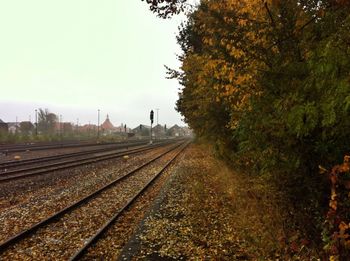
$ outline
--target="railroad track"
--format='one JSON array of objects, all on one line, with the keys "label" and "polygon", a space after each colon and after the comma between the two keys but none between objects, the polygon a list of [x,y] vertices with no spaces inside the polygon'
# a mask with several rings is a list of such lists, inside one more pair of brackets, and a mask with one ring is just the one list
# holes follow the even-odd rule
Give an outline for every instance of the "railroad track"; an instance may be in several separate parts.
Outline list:
[{"label": "railroad track", "polygon": [[[130,149],[125,151],[119,152],[114,152],[112,151],[108,152],[105,148],[97,153],[95,152],[82,152],[73,154],[57,156],[49,156],[49,157],[40,159],[24,160],[16,165],[15,162],[9,162],[5,163],[5,167],[0,170],[0,183],[18,179],[20,179],[37,175],[41,175],[50,173],[54,171],[66,169],[99,162],[113,159],[118,158],[124,156],[147,151],[158,147],[167,145],[172,142],[168,141],[166,142],[162,142],[151,145],[145,146],[140,148]],[[18,169],[18,166],[29,165],[35,164],[39,164],[41,165],[26,166],[28,167]],[[53,161],[59,161],[57,162],[51,162]]]},{"label": "railroad track", "polygon": [[[104,143],[96,142],[76,142],[72,143],[66,142],[61,143],[59,142],[43,144],[34,144],[12,145],[1,145],[0,148],[0,154],[7,154],[17,152],[33,151],[42,150],[60,149],[65,148],[86,147],[91,147],[105,145],[112,145],[125,144],[124,140],[123,142],[102,142]],[[129,144],[131,144],[139,141],[135,140],[137,141],[129,141]]]},{"label": "railroad track", "polygon": [[[140,142],[126,143],[121,143],[117,145],[110,146],[110,145],[102,148],[83,151],[74,152],[70,153],[65,153],[56,155],[33,158],[18,160],[12,160],[1,162],[0,163],[0,173],[3,172],[8,171],[12,168],[16,168],[20,166],[30,165],[31,164],[47,162],[53,160],[57,160],[67,158],[84,155],[99,153],[132,147],[140,146],[149,144],[149,141],[138,141]],[[163,142],[163,143],[168,141],[161,141],[157,143],[159,143]]]},{"label": "railroad track", "polygon": [[[185,141],[174,145],[169,149],[145,163],[122,176],[113,180],[108,184],[93,192],[38,223],[10,238],[0,244],[0,258],[12,260],[17,259],[26,259],[30,258],[37,259],[65,259],[76,260],[83,256],[91,245],[92,246],[121,215],[132,206],[133,202],[141,196],[181,153],[189,143]],[[26,249],[30,249],[33,253],[26,253]]]},{"label": "railroad track", "polygon": [[[75,156],[86,155],[96,153],[111,151],[119,149],[123,149],[137,146],[146,145],[150,142],[148,141],[140,141],[142,142],[124,143],[119,143],[121,144],[111,146],[109,145],[103,148],[89,150],[85,151],[81,151],[69,153],[57,154],[59,155],[46,156],[38,158],[34,158],[18,160],[12,160],[1,162],[0,163],[0,173],[5,171],[4,170],[4,169],[8,169],[7,170],[21,166],[28,165],[36,163],[46,162],[51,160],[55,160],[73,157]],[[102,147],[105,144],[101,144]]]}]

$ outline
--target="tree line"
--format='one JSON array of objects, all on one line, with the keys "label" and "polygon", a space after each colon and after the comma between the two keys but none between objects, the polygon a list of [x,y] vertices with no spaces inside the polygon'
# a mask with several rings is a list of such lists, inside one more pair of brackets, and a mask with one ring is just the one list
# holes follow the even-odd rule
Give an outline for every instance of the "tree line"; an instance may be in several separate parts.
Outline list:
[{"label": "tree line", "polygon": [[[183,51],[179,58],[182,64],[180,70],[169,69],[168,77],[177,78],[182,86],[177,103],[177,109],[197,135],[214,144],[219,155],[235,166],[250,173],[267,176],[287,195],[289,199],[300,211],[309,212],[312,223],[310,230],[320,231],[323,213],[328,207],[329,185],[325,176],[319,174],[319,169],[329,169],[334,165],[341,162],[350,149],[350,0],[202,0],[197,7],[188,12],[188,21],[181,26],[177,40]],[[157,1],[148,1],[152,11],[165,18],[179,12],[185,8],[186,1]],[[331,237],[324,231],[322,240],[330,247]],[[346,247],[350,248],[350,240]]]}]

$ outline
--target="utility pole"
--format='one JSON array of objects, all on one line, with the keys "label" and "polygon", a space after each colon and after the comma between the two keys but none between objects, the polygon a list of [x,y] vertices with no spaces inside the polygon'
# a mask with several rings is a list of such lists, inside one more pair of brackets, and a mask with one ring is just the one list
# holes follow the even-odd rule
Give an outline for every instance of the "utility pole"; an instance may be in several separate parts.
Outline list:
[{"label": "utility pole", "polygon": [[35,132],[37,137],[38,133],[38,122],[37,115],[38,117],[37,113],[37,109],[35,109]]},{"label": "utility pole", "polygon": [[59,117],[60,117],[59,121],[60,121],[59,126],[60,132],[60,136],[61,142],[62,144],[63,134],[63,130],[62,123],[63,125],[62,120],[62,116],[60,113]]},{"label": "utility pole", "polygon": [[78,140],[80,140],[79,133],[79,118],[77,118],[76,131],[76,135]]},{"label": "utility pole", "polygon": [[97,139],[99,139],[99,131],[100,117],[100,109],[98,109],[98,119],[97,132]]},{"label": "utility pole", "polygon": [[159,108],[156,108],[157,114],[157,126],[158,124],[158,116]]}]

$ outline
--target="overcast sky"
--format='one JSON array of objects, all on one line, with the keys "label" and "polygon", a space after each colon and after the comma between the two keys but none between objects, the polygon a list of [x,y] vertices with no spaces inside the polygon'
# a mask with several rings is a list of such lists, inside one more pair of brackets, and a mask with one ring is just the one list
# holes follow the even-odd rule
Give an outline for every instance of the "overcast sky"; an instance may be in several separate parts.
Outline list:
[{"label": "overcast sky", "polygon": [[176,56],[180,51],[175,38],[182,17],[176,17],[170,20],[160,19],[150,12],[147,5],[140,0],[13,0],[0,2],[0,119],[7,121],[15,121],[17,116],[19,121],[28,120],[30,116],[33,122],[36,108],[46,108],[57,114],[62,114],[63,121],[76,122],[79,117],[79,124],[89,123],[97,123],[97,110],[101,109],[101,122],[108,113],[114,126],[124,123],[132,127],[140,123],[149,124],[149,110],[159,108],[159,123],[170,125],[177,124],[184,125],[179,114],[174,109],[179,86],[176,80],[166,80],[164,64],[174,68],[179,66]]}]

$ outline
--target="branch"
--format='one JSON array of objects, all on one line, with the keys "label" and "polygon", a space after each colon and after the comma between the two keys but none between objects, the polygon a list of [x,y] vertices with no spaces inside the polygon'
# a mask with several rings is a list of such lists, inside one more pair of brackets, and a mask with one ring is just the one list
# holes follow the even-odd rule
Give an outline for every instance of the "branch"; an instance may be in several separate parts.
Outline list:
[{"label": "branch", "polygon": [[266,1],[264,1],[264,5],[267,11],[270,18],[271,22],[273,26],[274,28],[275,26],[275,21],[274,20],[271,12]]}]

